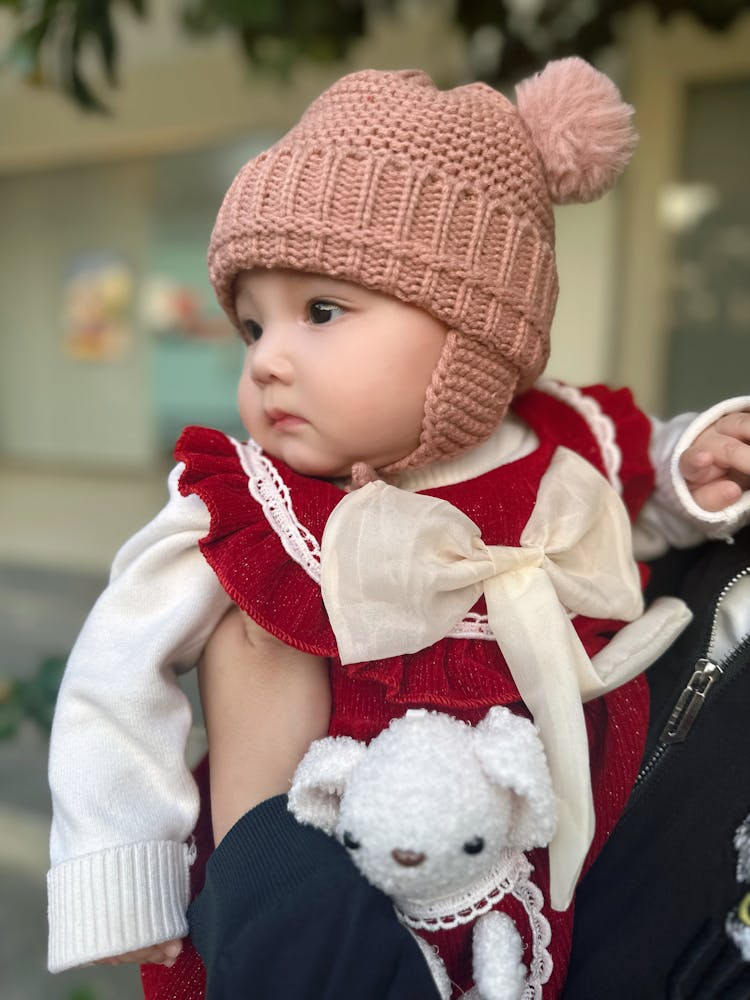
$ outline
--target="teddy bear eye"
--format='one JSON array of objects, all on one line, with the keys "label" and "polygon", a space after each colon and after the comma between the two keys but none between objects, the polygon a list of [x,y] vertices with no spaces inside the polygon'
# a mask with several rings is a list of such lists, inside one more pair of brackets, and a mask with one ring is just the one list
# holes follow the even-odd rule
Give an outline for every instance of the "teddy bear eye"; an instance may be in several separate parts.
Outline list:
[{"label": "teddy bear eye", "polygon": [[463,845],[463,849],[467,854],[474,855],[480,853],[484,847],[484,839],[478,836],[470,841],[468,841]]},{"label": "teddy bear eye", "polygon": [[345,847],[351,850],[356,850],[361,846],[359,842],[355,840],[351,833],[348,831],[344,831],[343,836],[343,842]]}]

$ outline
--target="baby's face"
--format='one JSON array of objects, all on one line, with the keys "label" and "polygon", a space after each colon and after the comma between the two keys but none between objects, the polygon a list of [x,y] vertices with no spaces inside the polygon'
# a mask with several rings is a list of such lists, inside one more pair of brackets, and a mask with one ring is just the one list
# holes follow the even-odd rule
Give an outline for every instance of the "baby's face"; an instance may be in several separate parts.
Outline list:
[{"label": "baby's face", "polygon": [[236,282],[236,308],[248,349],[238,392],[239,412],[249,434],[268,452],[301,473],[328,478],[348,476],[353,463],[361,461],[379,469],[409,454],[418,444],[427,389],[445,343],[446,327],[422,310],[347,282],[300,272],[260,269],[242,273]]}]

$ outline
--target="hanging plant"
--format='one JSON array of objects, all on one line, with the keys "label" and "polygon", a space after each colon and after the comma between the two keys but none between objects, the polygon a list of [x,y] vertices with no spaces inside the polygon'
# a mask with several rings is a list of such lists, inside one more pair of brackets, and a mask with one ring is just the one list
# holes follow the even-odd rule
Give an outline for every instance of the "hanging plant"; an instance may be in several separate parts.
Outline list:
[{"label": "hanging plant", "polygon": [[16,736],[22,724],[30,720],[47,736],[50,732],[55,703],[66,661],[65,657],[55,656],[44,659],[34,676],[27,680],[0,680],[0,740],[7,740]]}]

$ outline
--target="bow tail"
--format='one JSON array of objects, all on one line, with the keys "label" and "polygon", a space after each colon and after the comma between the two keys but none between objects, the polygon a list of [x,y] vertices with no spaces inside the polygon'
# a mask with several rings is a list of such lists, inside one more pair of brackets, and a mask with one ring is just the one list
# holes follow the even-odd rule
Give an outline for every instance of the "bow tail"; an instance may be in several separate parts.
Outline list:
[{"label": "bow tail", "polygon": [[489,621],[523,700],[531,712],[544,746],[558,805],[557,831],[549,846],[550,872],[550,902],[555,910],[564,910],[569,906],[594,832],[594,814],[589,765],[588,742],[582,704],[579,678],[592,672],[591,663],[561,604],[547,573],[542,568],[533,567],[494,576],[484,582]]}]

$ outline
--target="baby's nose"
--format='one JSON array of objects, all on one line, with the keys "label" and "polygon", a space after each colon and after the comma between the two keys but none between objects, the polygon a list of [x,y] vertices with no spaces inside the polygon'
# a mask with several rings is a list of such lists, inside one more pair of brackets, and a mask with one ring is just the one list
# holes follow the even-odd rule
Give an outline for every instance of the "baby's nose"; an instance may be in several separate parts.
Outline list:
[{"label": "baby's nose", "polygon": [[254,381],[260,384],[276,381],[289,382],[292,373],[291,353],[288,338],[284,336],[284,330],[269,326],[263,333],[259,340],[254,344],[250,355],[251,375]]},{"label": "baby's nose", "polygon": [[412,867],[420,865],[424,861],[426,856],[424,853],[420,853],[408,850],[394,849],[390,854],[398,864],[407,867]]}]

